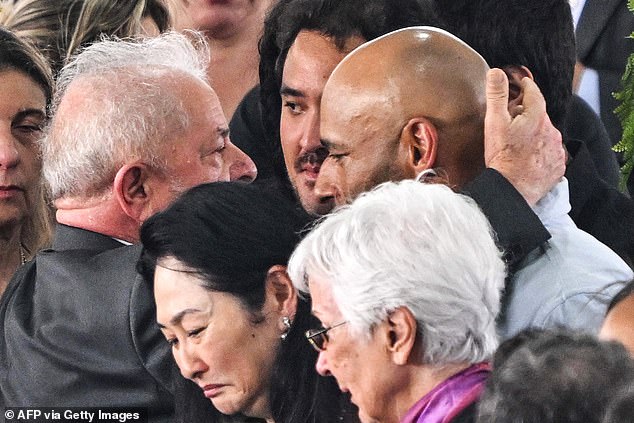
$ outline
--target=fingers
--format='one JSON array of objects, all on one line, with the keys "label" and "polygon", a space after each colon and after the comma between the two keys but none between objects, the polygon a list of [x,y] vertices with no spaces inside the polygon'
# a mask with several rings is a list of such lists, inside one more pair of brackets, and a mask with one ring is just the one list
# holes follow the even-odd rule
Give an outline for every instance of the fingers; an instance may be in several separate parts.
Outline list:
[{"label": "fingers", "polygon": [[523,108],[522,113],[527,113],[529,118],[536,117],[546,114],[546,104],[543,96],[538,87],[532,79],[525,77],[520,82],[522,88],[523,96],[522,104]]}]

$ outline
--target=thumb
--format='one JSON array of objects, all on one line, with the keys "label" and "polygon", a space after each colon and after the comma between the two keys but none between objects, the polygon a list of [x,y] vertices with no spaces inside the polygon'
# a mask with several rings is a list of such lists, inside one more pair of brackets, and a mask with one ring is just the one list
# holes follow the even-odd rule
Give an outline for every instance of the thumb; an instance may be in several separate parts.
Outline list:
[{"label": "thumb", "polygon": [[486,86],[486,99],[485,138],[495,134],[505,133],[505,130],[508,126],[511,120],[508,110],[508,104],[509,88],[507,76],[501,69],[494,68],[487,71]]}]

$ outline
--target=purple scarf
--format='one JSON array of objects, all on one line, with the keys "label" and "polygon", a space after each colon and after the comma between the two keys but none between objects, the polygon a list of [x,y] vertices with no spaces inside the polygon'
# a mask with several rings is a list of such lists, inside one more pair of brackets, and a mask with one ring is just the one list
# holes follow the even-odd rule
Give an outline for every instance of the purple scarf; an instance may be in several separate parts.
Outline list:
[{"label": "purple scarf", "polygon": [[484,387],[485,382],[491,371],[489,363],[477,363],[452,376],[441,383],[419,400],[406,414],[400,423],[448,423],[462,411],[478,399]]}]

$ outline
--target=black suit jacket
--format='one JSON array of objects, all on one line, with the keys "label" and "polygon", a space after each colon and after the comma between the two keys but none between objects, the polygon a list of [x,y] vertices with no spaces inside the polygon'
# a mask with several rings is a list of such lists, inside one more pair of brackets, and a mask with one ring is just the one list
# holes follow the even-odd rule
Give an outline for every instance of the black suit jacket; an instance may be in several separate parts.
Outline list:
[{"label": "black suit jacket", "polygon": [[170,392],[170,366],[172,360],[168,346],[157,327],[152,292],[135,271],[140,246],[126,246],[104,235],[59,224],[56,231],[53,247],[40,253],[14,276],[0,302],[0,388],[5,406],[32,407],[143,407],[148,409],[150,421],[171,421],[173,410],[173,396]]},{"label": "black suit jacket", "polygon": [[599,78],[601,117],[613,143],[619,142],[622,133],[620,123],[613,111],[618,104],[612,96],[612,92],[619,90],[621,77],[624,71],[627,58],[634,50],[634,40],[627,38],[634,30],[634,14],[627,9],[627,0],[587,0],[576,28],[577,56],[578,60],[587,67],[598,71]]}]

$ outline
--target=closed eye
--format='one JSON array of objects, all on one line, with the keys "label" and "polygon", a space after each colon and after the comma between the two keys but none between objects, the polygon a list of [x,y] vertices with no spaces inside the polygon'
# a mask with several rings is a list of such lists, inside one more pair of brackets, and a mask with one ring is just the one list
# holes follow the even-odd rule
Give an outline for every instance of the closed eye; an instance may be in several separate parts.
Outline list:
[{"label": "closed eye", "polygon": [[206,329],[206,327],[200,327],[202,328],[198,328],[191,331],[187,332],[187,336],[190,337],[195,337],[201,333],[202,331]]}]

